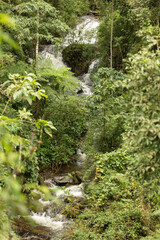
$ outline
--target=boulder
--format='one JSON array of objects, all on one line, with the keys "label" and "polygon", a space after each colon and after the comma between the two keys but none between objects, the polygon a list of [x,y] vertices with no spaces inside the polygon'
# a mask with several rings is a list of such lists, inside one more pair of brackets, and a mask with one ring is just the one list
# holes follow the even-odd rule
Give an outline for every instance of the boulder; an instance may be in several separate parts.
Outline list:
[{"label": "boulder", "polygon": [[53,178],[54,181],[56,185],[60,186],[64,186],[68,184],[73,184],[73,179],[72,178],[67,175],[69,174],[60,174],[62,175],[58,175]]}]

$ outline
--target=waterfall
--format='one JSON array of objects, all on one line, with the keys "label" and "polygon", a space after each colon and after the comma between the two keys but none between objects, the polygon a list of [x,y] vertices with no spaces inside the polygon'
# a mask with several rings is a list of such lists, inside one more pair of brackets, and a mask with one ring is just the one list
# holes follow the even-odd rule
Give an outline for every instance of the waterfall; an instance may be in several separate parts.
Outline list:
[{"label": "waterfall", "polygon": [[[62,232],[63,233],[65,228],[70,225],[70,220],[66,219],[67,218],[60,213],[61,207],[57,206],[54,201],[46,201],[43,194],[34,190],[39,196],[38,202],[41,204],[43,210],[37,212],[31,211],[30,217],[34,220],[36,224],[43,227],[47,227],[49,232],[47,236],[42,238],[47,240],[52,238],[58,234]],[[67,179],[68,173],[70,173],[76,169],[81,169],[86,158],[86,154],[81,151],[81,149],[77,149],[77,159],[76,168],[66,170],[63,174],[57,176],[52,179],[46,179],[45,183],[50,189],[55,197],[59,199],[64,208],[64,198],[70,196],[82,199],[87,197],[83,192],[83,188],[82,184],[74,184],[71,179]],[[79,18],[80,22],[77,26],[75,30],[67,36],[64,40],[63,47],[67,46],[74,42],[75,43],[79,43],[92,44],[96,43],[97,28],[99,24],[98,20],[94,17],[90,16],[84,16]],[[42,57],[46,59],[50,59],[56,69],[66,66],[63,61],[62,54],[62,50],[56,53],[54,45],[47,45],[41,53]],[[80,90],[77,90],[77,94],[82,94],[80,95],[86,96],[90,95],[92,90],[92,83],[89,76],[91,72],[98,63],[100,61],[96,60],[91,63],[89,67],[88,73],[82,75],[78,77],[80,81]],[[28,240],[33,239],[28,236],[35,235],[34,239],[40,239],[36,236],[41,236],[34,233],[25,232],[20,236],[27,237]],[[65,188],[60,186],[62,186],[66,184],[70,185]]]},{"label": "waterfall", "polygon": [[95,17],[91,16],[83,16],[79,18],[80,22],[77,26],[75,30],[74,30],[65,38],[64,45],[65,47],[71,44],[72,43],[80,43],[91,44],[95,44],[97,40],[97,31],[99,24],[99,22]]},{"label": "waterfall", "polygon": [[[73,43],[74,43],[95,44],[97,39],[97,29],[99,25],[99,23],[98,19],[92,16],[84,16],[79,18],[80,22],[77,26],[64,40],[61,51],[57,53],[55,50],[55,46],[53,45],[45,46],[43,51],[41,52],[41,56],[46,59],[50,59],[52,62],[55,68],[57,69],[64,66],[67,67],[63,62],[62,53],[63,48],[68,46]],[[98,60],[94,60],[89,67],[88,73],[78,77],[80,81],[80,88],[81,89],[77,90],[77,93],[82,95],[85,96],[91,95],[92,91],[92,83],[89,77],[91,72],[98,63]]]}]

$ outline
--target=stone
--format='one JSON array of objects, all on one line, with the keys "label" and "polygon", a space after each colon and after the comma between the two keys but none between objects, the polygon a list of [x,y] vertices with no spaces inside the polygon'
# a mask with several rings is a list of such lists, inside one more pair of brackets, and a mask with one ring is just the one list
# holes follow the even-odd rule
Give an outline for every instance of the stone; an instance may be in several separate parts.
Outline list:
[{"label": "stone", "polygon": [[68,184],[73,184],[73,179],[72,178],[67,175],[69,174],[60,174],[62,175],[58,175],[53,178],[53,179],[56,184],[56,185],[60,186],[64,186]]}]

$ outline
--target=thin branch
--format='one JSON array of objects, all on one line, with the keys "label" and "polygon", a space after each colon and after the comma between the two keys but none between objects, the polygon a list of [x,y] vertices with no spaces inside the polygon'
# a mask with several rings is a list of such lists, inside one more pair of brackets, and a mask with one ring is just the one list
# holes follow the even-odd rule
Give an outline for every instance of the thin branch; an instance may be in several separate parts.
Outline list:
[{"label": "thin branch", "polygon": [[111,24],[111,29],[110,44],[110,66],[112,69],[113,65],[113,34],[114,20],[114,0],[112,0],[112,9]]},{"label": "thin branch", "polygon": [[11,95],[6,104],[4,109],[3,110],[1,115],[5,115],[4,114],[8,106],[11,101],[12,97],[12,95]]},{"label": "thin branch", "polygon": [[20,141],[19,154],[19,164],[18,162],[19,167],[20,167],[22,156],[22,137],[20,137]]},{"label": "thin branch", "polygon": [[157,36],[158,34],[157,39],[157,49],[159,52],[159,30],[160,26],[159,21],[159,17],[157,17]]},{"label": "thin branch", "polygon": [[36,25],[37,23],[36,30],[36,51],[35,55],[36,53],[35,60],[35,70],[37,67],[38,58],[39,46],[39,10],[40,12],[39,5],[39,0],[37,0],[37,21]]},{"label": "thin branch", "polygon": [[42,238],[35,236],[28,236],[30,237],[21,238],[22,240],[26,240],[32,238],[32,239],[36,239],[43,240]]}]

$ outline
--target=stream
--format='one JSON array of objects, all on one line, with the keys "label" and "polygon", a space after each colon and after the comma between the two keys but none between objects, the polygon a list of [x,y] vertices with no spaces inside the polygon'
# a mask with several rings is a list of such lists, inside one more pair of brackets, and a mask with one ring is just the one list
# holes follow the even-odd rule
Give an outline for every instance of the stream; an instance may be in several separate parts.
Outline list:
[{"label": "stream", "polygon": [[[30,217],[35,223],[33,227],[28,222],[21,218],[18,221],[16,225],[18,226],[16,233],[23,239],[32,240],[45,240],[54,239],[59,240],[63,239],[62,235],[70,226],[72,222],[71,220],[66,218],[61,212],[65,205],[65,198],[69,196],[79,199],[84,199],[87,197],[83,192],[83,186],[81,182],[81,179],[77,177],[77,181],[76,183],[70,175],[77,172],[82,172],[84,161],[85,163],[86,155],[81,149],[77,149],[76,163],[63,169],[58,173],[48,177],[49,178],[44,179],[44,184],[48,186],[56,200],[48,201],[45,200],[44,195],[36,190],[33,191],[35,195],[39,205],[40,205],[39,210],[30,212]],[[92,16],[84,16],[80,18],[80,22],[72,33],[69,34],[64,40],[63,47],[68,46],[74,42],[89,44],[87,43],[93,44],[96,42],[96,38],[97,28],[99,25],[97,18]],[[98,60],[94,60],[89,67],[88,73],[82,75],[78,77],[80,81],[80,89],[77,90],[76,93],[85,97],[92,94],[92,83],[89,76],[91,72],[98,63]],[[62,51],[55,53],[53,45],[45,46],[41,54],[45,59],[50,59],[55,67],[57,69],[66,65],[63,62],[62,55]]]}]

